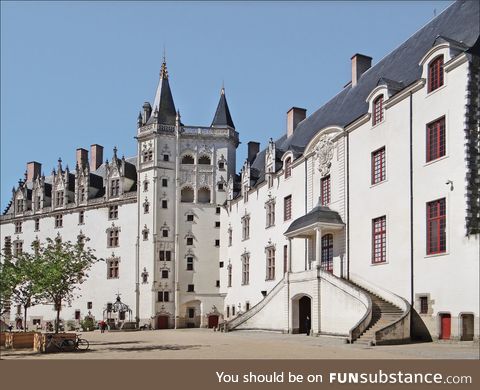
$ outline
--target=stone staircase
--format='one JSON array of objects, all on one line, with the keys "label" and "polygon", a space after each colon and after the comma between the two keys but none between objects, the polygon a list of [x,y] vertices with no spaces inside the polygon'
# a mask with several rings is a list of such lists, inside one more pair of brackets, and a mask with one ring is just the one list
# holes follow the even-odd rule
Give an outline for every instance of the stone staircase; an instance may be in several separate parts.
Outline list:
[{"label": "stone staircase", "polygon": [[355,344],[366,345],[372,345],[376,344],[376,337],[375,339],[376,332],[389,326],[397,322],[404,316],[404,312],[397,306],[383,299],[379,296],[357,285],[361,289],[370,296],[372,303],[372,315],[370,323],[366,329],[354,342]]}]

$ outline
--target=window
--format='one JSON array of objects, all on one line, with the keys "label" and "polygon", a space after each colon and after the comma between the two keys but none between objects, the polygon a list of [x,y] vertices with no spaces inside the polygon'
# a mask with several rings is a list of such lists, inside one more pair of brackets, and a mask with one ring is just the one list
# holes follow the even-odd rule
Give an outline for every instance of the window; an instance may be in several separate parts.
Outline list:
[{"label": "window", "polygon": [[149,183],[146,179],[143,184],[143,191],[146,192],[148,191],[149,185]]},{"label": "window", "polygon": [[163,178],[162,181],[162,187],[168,187],[168,180],[167,178]]},{"label": "window", "polygon": [[159,253],[160,254],[159,259],[160,257],[160,261],[171,261],[171,251],[168,250],[168,251],[161,250]]},{"label": "window", "polygon": [[223,191],[224,189],[224,184],[222,183],[218,183],[218,189],[219,191]]},{"label": "window", "polygon": [[93,305],[91,301],[90,301],[88,302],[87,303],[87,310],[89,310],[93,309]]},{"label": "window", "polygon": [[384,97],[385,96],[381,95],[374,100],[373,105],[373,115],[372,124],[375,125],[383,121],[383,103]]},{"label": "window", "polygon": [[111,259],[108,259],[107,262],[107,278],[110,279],[119,278],[119,260],[115,258]]},{"label": "window", "polygon": [[266,262],[266,280],[274,280],[275,278],[275,248],[271,247],[272,248],[267,248],[266,253],[267,257]]},{"label": "window", "polygon": [[216,280],[216,287],[220,287],[220,280]]},{"label": "window", "polygon": [[216,239],[214,245],[217,247],[221,246],[220,245],[220,240],[218,239]]},{"label": "window", "polygon": [[193,319],[191,318],[195,318],[195,309],[193,308],[188,308],[188,318]]},{"label": "window", "polygon": [[211,161],[210,157],[203,155],[205,156],[201,156],[198,161],[198,164],[203,165],[211,165]]},{"label": "window", "polygon": [[426,296],[421,296],[420,299],[420,314],[427,314],[428,312],[429,307],[428,302],[428,297]]},{"label": "window", "polygon": [[186,241],[186,245],[193,245],[193,237],[187,237]]},{"label": "window", "polygon": [[80,310],[75,310],[75,315],[74,313],[75,320],[80,320],[81,318],[81,314]]},{"label": "window", "polygon": [[327,176],[321,179],[321,202],[322,206],[325,206],[329,204],[331,200],[331,195],[330,197],[331,192],[331,188],[330,175]]},{"label": "window", "polygon": [[328,272],[333,272],[333,234],[325,234],[321,239],[321,268]]},{"label": "window", "polygon": [[222,261],[220,262],[219,263],[219,268],[223,268],[224,266],[224,262]]},{"label": "window", "polygon": [[288,245],[284,245],[283,250],[283,271],[285,274],[288,270]]},{"label": "window", "polygon": [[220,228],[220,221],[215,221],[215,228]]},{"label": "window", "polygon": [[187,270],[189,271],[193,271],[194,269],[194,264],[193,259],[194,261],[193,257],[189,256],[188,258],[187,256]]},{"label": "window", "polygon": [[221,210],[221,208],[217,206],[216,209],[216,214],[220,214]]},{"label": "window", "polygon": [[266,226],[267,228],[275,225],[275,202],[273,201],[268,201],[265,206],[266,210]]},{"label": "window", "polygon": [[188,214],[187,217],[187,222],[193,222],[194,220],[194,215],[192,214]]},{"label": "window", "polygon": [[168,231],[167,229],[162,229],[162,237],[167,238],[169,236]]},{"label": "window", "polygon": [[224,170],[225,168],[225,163],[222,161],[218,163],[218,166],[219,170]]},{"label": "window", "polygon": [[168,154],[164,154],[163,157],[163,161],[168,162],[169,160],[169,155]]},{"label": "window", "polygon": [[168,279],[169,275],[169,274],[168,270],[162,270],[161,273],[161,278],[164,279]]},{"label": "window", "polygon": [[445,156],[446,150],[445,117],[444,117],[427,125],[426,144],[426,162],[429,162],[439,158]]},{"label": "window", "polygon": [[80,211],[78,215],[78,224],[84,224],[84,211]]},{"label": "window", "polygon": [[226,308],[227,317],[230,317],[230,308],[228,305]]},{"label": "window", "polygon": [[193,189],[189,187],[186,187],[181,190],[181,202],[188,203],[192,203],[194,200],[194,191]]},{"label": "window", "polygon": [[211,198],[210,193],[210,189],[203,187],[198,190],[197,197],[197,201],[200,203],[210,203]]},{"label": "window", "polygon": [[187,292],[194,292],[194,284],[188,284],[187,288]]},{"label": "window", "polygon": [[142,231],[143,240],[145,241],[148,240],[149,235],[149,231],[148,228],[144,228]]},{"label": "window", "polygon": [[143,151],[143,161],[146,162],[152,161],[153,157],[153,151],[151,150],[147,150]]},{"label": "window", "polygon": [[22,254],[23,252],[23,241],[17,240],[15,242],[14,240],[13,252],[14,256],[17,256]]},{"label": "window", "polygon": [[233,237],[233,233],[231,228],[229,228],[228,231],[228,245],[229,247],[232,246]]},{"label": "window", "polygon": [[194,158],[190,155],[186,155],[182,157],[181,163],[184,164],[194,164]]},{"label": "window", "polygon": [[247,214],[247,216],[244,216],[241,221],[242,223],[242,240],[246,240],[249,239],[250,227],[250,218]]},{"label": "window", "polygon": [[111,181],[110,196],[114,197],[115,196],[119,196],[120,192],[120,180],[118,179],[114,179],[112,180]]},{"label": "window", "polygon": [[63,216],[61,215],[55,215],[55,228],[62,228],[63,226]]},{"label": "window", "polygon": [[84,187],[83,186],[80,190],[80,201],[83,202],[86,200],[86,192]]},{"label": "window", "polygon": [[108,232],[107,247],[118,247],[119,245],[119,229],[117,228],[112,228],[114,229],[109,229]]},{"label": "window", "polygon": [[428,67],[428,92],[432,92],[442,86],[444,82],[443,65],[443,55],[440,55],[431,61]]},{"label": "window", "polygon": [[386,216],[383,216],[372,220],[372,264],[382,263],[386,262]]},{"label": "window", "polygon": [[230,263],[228,266],[228,285],[226,286],[231,287],[232,287],[232,267]]},{"label": "window", "polygon": [[169,292],[167,291],[159,291],[158,294],[158,302],[169,302]]},{"label": "window", "polygon": [[64,202],[64,192],[62,191],[57,191],[56,196],[56,206],[62,206]]},{"label": "window", "polygon": [[427,254],[431,254],[444,253],[446,250],[446,205],[445,198],[444,198],[427,203]]},{"label": "window", "polygon": [[376,184],[385,180],[386,177],[385,172],[385,147],[381,148],[371,154],[371,184]]},{"label": "window", "polygon": [[245,305],[246,311],[250,310],[250,302],[247,301]]},{"label": "window", "polygon": [[286,159],[285,164],[285,179],[290,177],[292,172],[292,161],[290,157]]},{"label": "window", "polygon": [[149,203],[146,199],[144,203],[143,202],[144,214],[148,214],[149,212]]},{"label": "window", "polygon": [[249,283],[249,254],[244,254],[241,256],[242,266],[242,285],[248,285]]},{"label": "window", "polygon": [[23,199],[18,199],[17,202],[17,213],[22,213],[23,211],[23,203],[24,205]]},{"label": "window", "polygon": [[16,234],[21,233],[22,233],[22,222],[15,222],[15,232]]},{"label": "window", "polygon": [[119,218],[118,217],[118,205],[113,205],[115,206],[109,206],[109,218],[110,220]]},{"label": "window", "polygon": [[268,188],[271,188],[273,186],[274,182],[274,180],[273,173],[269,172],[267,175],[267,182]]},{"label": "window", "polygon": [[162,207],[163,209],[167,209],[167,200],[162,200]]},{"label": "window", "polygon": [[235,307],[236,306],[232,305],[232,316],[235,316]]},{"label": "window", "polygon": [[35,231],[39,231],[40,229],[40,220],[41,219],[37,218],[35,220]]},{"label": "window", "polygon": [[292,196],[290,195],[284,198],[284,221],[290,220],[291,219],[292,205]]}]

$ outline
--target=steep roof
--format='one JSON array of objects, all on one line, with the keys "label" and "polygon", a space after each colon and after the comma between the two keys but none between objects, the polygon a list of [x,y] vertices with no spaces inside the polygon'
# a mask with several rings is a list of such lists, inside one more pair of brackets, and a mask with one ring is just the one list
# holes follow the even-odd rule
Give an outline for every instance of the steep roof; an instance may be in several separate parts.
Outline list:
[{"label": "steep roof", "polygon": [[225,90],[226,89],[222,88],[220,98],[211,127],[216,127],[229,126],[235,128],[229,109],[225,94]]},{"label": "steep roof", "polygon": [[[153,109],[153,113],[148,122],[149,123],[158,123],[168,125],[175,125],[176,111],[168,79],[168,73],[165,60],[161,67],[160,78],[158,86],[156,92],[154,100]],[[155,116],[155,112],[158,111],[156,118]]]},{"label": "steep roof", "polygon": [[[425,54],[435,43],[439,37],[460,43],[465,50],[472,47],[479,37],[480,6],[478,1],[459,0],[453,4],[363,74],[358,81],[355,87],[349,84],[328,102],[304,120],[300,122],[292,136],[288,138],[284,135],[275,142],[278,149],[285,151],[290,150],[294,151],[294,155],[299,155],[317,132],[328,126],[337,126],[344,127],[368,112],[368,104],[365,99],[378,84],[386,84],[398,91],[418,80],[421,76],[422,70],[419,64],[421,59]],[[261,171],[259,177],[264,176],[264,161],[265,151],[260,151],[251,166]]]}]

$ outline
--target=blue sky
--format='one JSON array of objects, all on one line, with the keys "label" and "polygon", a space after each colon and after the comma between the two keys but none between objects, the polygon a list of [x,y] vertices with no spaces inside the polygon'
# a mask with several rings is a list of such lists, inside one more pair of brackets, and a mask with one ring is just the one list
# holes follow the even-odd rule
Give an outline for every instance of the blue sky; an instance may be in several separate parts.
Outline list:
[{"label": "blue sky", "polygon": [[270,137],[277,138],[285,131],[286,111],[292,106],[305,107],[309,115],[341,90],[350,79],[350,57],[357,52],[371,56],[374,64],[415,32],[447,7],[452,1],[397,2],[126,2],[1,2],[1,211],[11,198],[11,189],[23,175],[27,161],[41,161],[45,174],[49,175],[59,156],[73,169],[75,164],[75,149],[97,143],[105,146],[106,158],[111,159],[113,146],[118,145],[120,155],[131,156],[136,152],[135,136],[137,115],[144,101],[152,101],[158,80],[164,45],[166,50],[170,82],[176,106],[182,112],[182,122],[189,125],[210,125],[218,101],[221,85],[224,80],[230,110],[242,143],[237,151],[237,167],[244,161],[248,140],[260,141],[263,148]]}]

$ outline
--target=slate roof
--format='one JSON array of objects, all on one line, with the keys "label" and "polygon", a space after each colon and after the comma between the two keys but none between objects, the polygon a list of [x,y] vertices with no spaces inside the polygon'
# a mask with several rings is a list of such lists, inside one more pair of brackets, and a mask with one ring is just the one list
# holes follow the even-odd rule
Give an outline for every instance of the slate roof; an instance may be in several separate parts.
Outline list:
[{"label": "slate roof", "polygon": [[316,223],[322,223],[337,224],[344,225],[343,221],[338,213],[325,206],[318,205],[306,214],[298,218],[292,222],[287,230],[284,234],[287,234],[298,230],[312,225]]},{"label": "slate roof", "polygon": [[[311,115],[299,123],[292,136],[288,138],[284,135],[275,142],[277,149],[284,151],[293,150],[295,158],[300,156],[311,139],[322,129],[328,126],[337,126],[344,127],[351,123],[368,112],[368,105],[365,99],[377,85],[386,84],[395,91],[399,91],[421,78],[422,70],[419,63],[423,56],[440,40],[454,42],[456,47],[465,50],[472,47],[479,38],[479,24],[480,14],[478,1],[459,0],[453,4],[363,74],[354,88],[349,84],[335,96]],[[264,177],[265,150],[261,150],[251,165],[259,171],[259,179]]]},{"label": "slate roof", "polygon": [[[153,111],[147,123],[148,124],[154,123],[158,123],[168,125],[175,125],[176,117],[176,111],[174,102],[168,79],[168,74],[166,70],[166,66],[165,61],[162,65],[162,71],[160,79],[154,99],[154,103],[152,107]],[[158,116],[156,119],[154,115],[156,109],[158,112]]]},{"label": "slate roof", "polygon": [[229,126],[235,128],[229,109],[225,94],[224,88],[222,88],[220,99],[212,122],[211,127],[218,127]]}]

